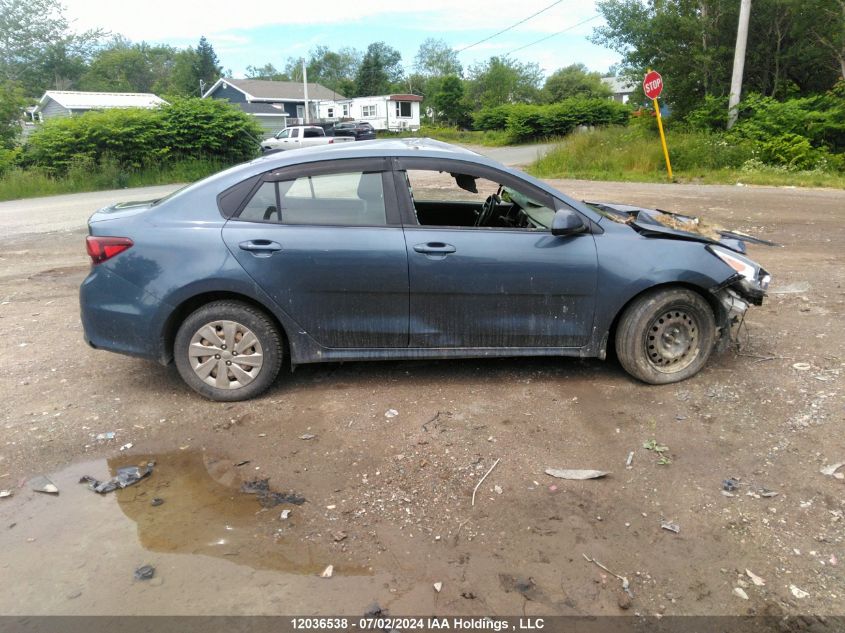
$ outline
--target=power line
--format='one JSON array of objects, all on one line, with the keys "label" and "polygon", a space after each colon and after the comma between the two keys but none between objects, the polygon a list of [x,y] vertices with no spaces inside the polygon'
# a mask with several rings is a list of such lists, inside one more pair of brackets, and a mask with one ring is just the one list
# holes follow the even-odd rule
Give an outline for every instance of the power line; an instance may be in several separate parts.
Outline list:
[{"label": "power line", "polygon": [[601,16],[597,14],[589,18],[583,20],[566,28],[537,40],[536,40],[525,45],[512,50],[504,55],[507,56],[519,51],[547,40],[558,35],[594,20]]},{"label": "power line", "polygon": [[496,37],[520,25],[561,3],[564,0],[558,0],[551,4],[531,15],[492,35],[460,49],[456,51],[458,54]]}]

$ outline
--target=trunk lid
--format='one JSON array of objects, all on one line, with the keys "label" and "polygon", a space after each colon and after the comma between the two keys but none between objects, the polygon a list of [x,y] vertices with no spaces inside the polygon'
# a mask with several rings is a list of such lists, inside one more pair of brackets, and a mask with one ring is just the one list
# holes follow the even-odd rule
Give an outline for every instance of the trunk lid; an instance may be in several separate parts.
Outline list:
[{"label": "trunk lid", "polygon": [[117,203],[101,208],[91,215],[88,221],[89,225],[100,222],[128,217],[142,213],[150,209],[157,200],[148,200],[144,201],[137,201]]}]

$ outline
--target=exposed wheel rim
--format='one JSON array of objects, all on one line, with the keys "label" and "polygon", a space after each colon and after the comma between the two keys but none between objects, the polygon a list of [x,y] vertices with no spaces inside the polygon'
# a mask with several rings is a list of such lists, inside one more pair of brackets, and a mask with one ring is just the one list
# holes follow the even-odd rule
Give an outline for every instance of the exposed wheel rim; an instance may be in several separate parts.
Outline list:
[{"label": "exposed wheel rim", "polygon": [[202,381],[215,388],[230,390],[241,388],[253,382],[260,373],[264,363],[263,351],[260,342],[254,332],[239,322],[227,320],[219,320],[208,323],[197,330],[191,339],[188,350],[188,355],[191,368]]},{"label": "exposed wheel rim", "polygon": [[698,355],[699,347],[700,326],[697,317],[689,310],[685,308],[677,308],[663,312],[653,319],[645,335],[644,344],[647,358],[654,367],[663,372],[672,373],[683,370],[694,362]]}]

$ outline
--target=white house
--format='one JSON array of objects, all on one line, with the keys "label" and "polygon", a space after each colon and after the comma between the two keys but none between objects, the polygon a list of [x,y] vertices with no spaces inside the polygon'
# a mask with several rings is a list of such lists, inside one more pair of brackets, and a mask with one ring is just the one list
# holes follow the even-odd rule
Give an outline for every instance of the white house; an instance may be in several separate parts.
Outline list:
[{"label": "white house", "polygon": [[628,103],[632,94],[637,87],[637,83],[633,82],[629,79],[620,77],[604,77],[600,80],[612,91],[612,98],[616,101],[624,104]]},{"label": "white house", "polygon": [[83,113],[87,111],[120,108],[139,108],[152,109],[168,103],[152,93],[122,93],[67,91],[46,91],[33,110],[32,115],[33,120],[43,121],[54,117],[65,117]]},{"label": "white house", "polygon": [[317,119],[330,122],[344,120],[368,121],[376,130],[405,131],[417,131],[420,127],[420,106],[422,99],[420,95],[406,94],[393,94],[387,95],[360,97],[347,99],[322,99],[315,102],[317,111]]}]

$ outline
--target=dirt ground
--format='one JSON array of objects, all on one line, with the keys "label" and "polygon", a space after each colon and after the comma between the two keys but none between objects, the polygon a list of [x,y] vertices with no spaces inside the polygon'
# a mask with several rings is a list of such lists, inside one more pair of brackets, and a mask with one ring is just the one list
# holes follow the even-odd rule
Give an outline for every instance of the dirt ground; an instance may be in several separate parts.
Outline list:
[{"label": "dirt ground", "polygon": [[[845,233],[845,192],[780,188],[673,186],[568,181],[555,183],[578,198],[632,203],[701,214],[718,223],[779,242],[782,248],[750,247],[751,254],[774,274],[773,294],[747,317],[740,351],[727,351],[692,380],[659,388],[630,379],[615,362],[546,359],[310,365],[283,374],[266,396],[244,404],[206,402],[183,385],[173,369],[88,348],[82,340],[76,292],[89,267],[83,246],[85,209],[63,230],[26,231],[39,215],[39,200],[0,214],[0,333],[10,352],[0,363],[0,393],[4,393],[0,485],[14,494],[0,500],[0,573],[9,580],[0,595],[1,614],[278,614],[361,613],[375,601],[392,614],[579,615],[845,614],[845,481],[819,470],[845,459],[843,420]],[[108,479],[118,466],[156,461],[152,476],[125,490],[99,496],[77,482],[83,474]],[[267,477],[273,490],[304,496],[305,503],[263,508],[256,497],[238,491],[243,481]],[[563,481],[543,474],[549,468],[596,468],[612,474],[592,481]],[[44,473],[61,489],[58,497],[30,491],[29,479]],[[157,568],[153,580],[133,580],[133,570],[146,562]],[[621,591],[622,581],[585,557],[628,580],[633,600]],[[668,448],[661,454],[643,447],[651,440]],[[723,481],[738,479],[737,489],[725,495]],[[333,578],[317,577],[327,565],[334,565]],[[661,527],[663,520],[680,526],[677,534]],[[474,497],[473,489],[495,463]]]}]

